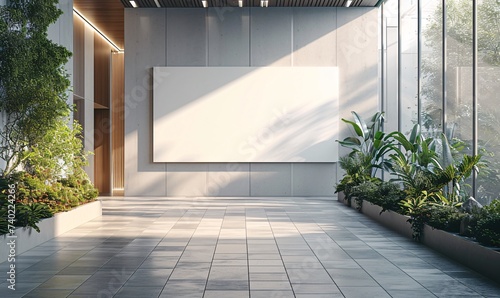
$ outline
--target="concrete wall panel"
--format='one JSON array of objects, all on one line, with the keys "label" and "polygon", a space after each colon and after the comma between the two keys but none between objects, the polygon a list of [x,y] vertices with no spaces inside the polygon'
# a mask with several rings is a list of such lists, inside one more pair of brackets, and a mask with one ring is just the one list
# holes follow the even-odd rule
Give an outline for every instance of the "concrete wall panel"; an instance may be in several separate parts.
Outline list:
[{"label": "concrete wall panel", "polygon": [[291,66],[292,56],[292,8],[270,8],[266,9],[256,8],[251,8],[251,49],[250,53],[251,57],[251,66]]},{"label": "concrete wall panel", "polygon": [[206,16],[207,11],[204,9],[179,9],[175,10],[166,10],[166,66],[207,66],[207,60]]},{"label": "concrete wall panel", "polygon": [[207,18],[208,26],[208,66],[250,66],[250,43],[249,34],[250,30],[249,17],[249,8],[227,9],[223,13],[221,8],[209,8]]},{"label": "concrete wall panel", "polygon": [[207,196],[250,196],[250,182],[249,163],[208,163],[209,170],[207,180]]},{"label": "concrete wall panel", "polygon": [[188,163],[176,164],[178,163],[169,163],[167,166],[166,183],[167,191],[166,195],[171,196],[182,196],[186,197],[205,196],[207,195],[207,180],[208,164]]},{"label": "concrete wall panel", "polygon": [[[188,164],[152,163],[152,134],[151,87],[150,75],[152,66],[339,66],[339,117],[351,117],[350,111],[355,110],[367,118],[378,109],[378,10],[374,8],[248,8],[214,8],[207,9],[125,9],[126,127],[125,155],[126,161],[125,195],[213,196],[332,196],[337,177],[336,164],[328,163],[295,164],[289,163],[244,163],[235,168],[230,164],[222,163]],[[340,123],[341,139],[348,134],[347,127]]]},{"label": "concrete wall panel", "polygon": [[127,51],[125,57],[125,180],[125,194],[131,196],[166,196],[166,164],[152,164],[152,133],[150,120],[152,112],[151,98],[152,92],[152,67],[158,65],[166,65],[166,51],[165,34],[166,10],[141,9],[131,10],[125,9],[125,47]]},{"label": "concrete wall panel", "polygon": [[251,183],[250,187],[250,191],[251,196],[288,196],[292,195],[291,188],[291,169],[292,165],[289,163],[275,163],[271,164],[250,164],[250,179]]},{"label": "concrete wall panel", "polygon": [[336,36],[337,32],[336,21],[337,8],[293,8],[293,66],[337,66],[336,55]]},{"label": "concrete wall panel", "polygon": [[313,164],[311,163],[293,163],[292,178],[293,184],[292,186],[293,196],[333,196],[337,179],[336,178],[336,164],[330,163]]}]

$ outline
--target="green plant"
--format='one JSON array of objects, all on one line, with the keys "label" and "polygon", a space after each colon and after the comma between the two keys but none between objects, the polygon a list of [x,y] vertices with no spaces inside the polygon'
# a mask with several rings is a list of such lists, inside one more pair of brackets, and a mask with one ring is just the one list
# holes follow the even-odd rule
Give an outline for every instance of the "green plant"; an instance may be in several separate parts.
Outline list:
[{"label": "green plant", "polygon": [[359,211],[361,209],[363,200],[364,201],[370,201],[373,197],[378,196],[378,192],[381,181],[378,179],[373,178],[373,179],[368,180],[364,181],[357,185],[352,188],[352,195],[355,199],[356,203],[356,207]]},{"label": "green plant", "polygon": [[37,232],[41,232],[37,224],[41,219],[46,218],[52,217],[53,213],[49,209],[47,205],[40,203],[30,203],[28,204],[20,204],[16,206],[16,221],[17,221],[16,225],[24,227],[30,227],[34,228]]},{"label": "green plant", "polygon": [[450,232],[459,233],[462,220],[467,216],[465,213],[460,212],[458,208],[454,206],[438,205],[434,205],[429,208],[429,217],[427,221],[427,224],[432,227]]},{"label": "green plant", "polygon": [[356,186],[365,181],[371,180],[372,178],[370,174],[372,166],[371,165],[371,157],[364,154],[360,152],[355,152],[347,156],[341,157],[339,160],[339,164],[342,169],[346,171],[343,177],[336,187],[336,193],[342,191],[344,192],[345,196],[349,203],[350,203],[352,196],[352,189]]},{"label": "green plant", "polygon": [[373,115],[368,123],[361,118],[356,112],[352,111],[353,117],[353,121],[342,118],[342,121],[350,125],[355,135],[346,138],[342,141],[338,141],[341,146],[351,149],[350,155],[360,153],[370,158],[370,174],[373,178],[376,173],[377,169],[386,167],[387,165],[384,160],[384,156],[391,148],[387,136],[383,131],[384,113],[378,112]]},{"label": "green plant", "polygon": [[413,232],[412,235],[413,239],[420,241],[423,235],[424,224],[426,223],[430,215],[429,212],[430,207],[428,199],[429,199],[429,194],[424,189],[418,196],[414,197],[409,197],[399,203],[404,214],[411,216],[408,220],[412,227]]},{"label": "green plant", "polygon": [[[8,191],[9,191],[8,184],[16,184],[16,191],[17,189],[17,185],[15,180],[13,179],[0,178],[0,234],[7,234],[9,231],[9,225],[17,227],[31,227],[40,232],[37,224],[41,219],[49,217],[53,215],[48,206],[43,203],[34,201],[28,199],[24,200],[20,200],[17,196],[17,190],[15,200],[9,201]],[[9,220],[9,210],[15,210],[15,217]]]},{"label": "green plant", "polygon": [[388,210],[396,211],[396,212],[400,211],[400,202],[405,196],[404,192],[400,188],[397,184],[389,181],[381,181],[374,190],[366,199],[367,200],[383,208],[382,209],[381,213]]},{"label": "green plant", "polygon": [[474,237],[481,243],[487,245],[500,246],[500,200],[497,199],[492,201],[489,205],[483,207],[481,211],[478,214],[477,222],[473,228]]},{"label": "green plant", "polygon": [[5,166],[1,169],[2,175],[6,177],[22,164],[32,148],[40,144],[41,140],[60,118],[68,116],[71,108],[67,103],[67,92],[70,82],[64,68],[71,54],[67,49],[49,40],[47,36],[47,30],[49,25],[57,20],[62,11],[57,8],[57,0],[41,0],[37,1],[9,0],[7,4],[0,7],[0,108],[3,124],[0,130],[0,158],[5,161]]}]

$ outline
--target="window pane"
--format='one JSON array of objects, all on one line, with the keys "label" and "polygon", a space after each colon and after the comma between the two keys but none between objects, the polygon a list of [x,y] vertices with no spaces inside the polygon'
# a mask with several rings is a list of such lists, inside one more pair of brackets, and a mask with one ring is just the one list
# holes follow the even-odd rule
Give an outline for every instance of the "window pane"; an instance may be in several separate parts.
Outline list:
[{"label": "window pane", "polygon": [[421,77],[422,75],[421,100],[422,121],[423,131],[427,132],[430,136],[434,136],[443,131],[440,123],[442,123],[442,30],[442,16],[441,1],[429,0],[422,0],[422,18],[421,22],[422,28],[422,52],[421,56],[422,62]]},{"label": "window pane", "polygon": [[[447,0],[447,16],[446,21],[447,31],[447,73],[446,77],[447,91],[446,103],[447,107],[446,113],[447,118],[446,125],[448,137],[464,143],[465,149],[460,153],[467,154],[472,153],[472,76],[473,49],[472,40],[472,1],[468,0]],[[462,188],[465,197],[471,195],[471,189],[470,188]],[[467,185],[472,185],[470,180]]]},{"label": "window pane", "polygon": [[487,162],[488,168],[481,170],[478,176],[478,200],[482,203],[488,203],[493,199],[500,197],[500,181],[499,177],[500,161],[500,105],[498,104],[500,91],[500,2],[496,0],[485,0],[479,1],[478,10],[478,123],[478,137],[479,153],[483,154],[483,160]]},{"label": "window pane", "polygon": [[400,33],[401,51],[401,112],[400,110],[401,131],[405,133],[410,132],[414,124],[417,123],[417,116],[418,76],[417,38],[418,18],[418,12],[417,1],[406,1],[400,1],[401,35]]}]

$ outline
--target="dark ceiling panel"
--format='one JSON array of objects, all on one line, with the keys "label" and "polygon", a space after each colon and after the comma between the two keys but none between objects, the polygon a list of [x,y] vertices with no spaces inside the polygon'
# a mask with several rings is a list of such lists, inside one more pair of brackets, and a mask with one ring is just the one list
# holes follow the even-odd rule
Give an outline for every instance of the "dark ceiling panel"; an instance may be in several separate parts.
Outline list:
[{"label": "dark ceiling panel", "polygon": [[[268,6],[271,7],[341,7],[346,5],[347,0],[268,0]],[[157,0],[162,7],[178,7],[183,8],[202,7],[202,0]],[[238,0],[207,0],[210,7],[238,7]],[[350,7],[369,6],[375,6],[380,0],[353,0]],[[157,6],[154,0],[135,0],[139,7],[148,8],[156,8]],[[260,0],[244,0],[244,7],[260,7]],[[119,0],[123,3],[124,7],[132,7],[129,0]]]}]

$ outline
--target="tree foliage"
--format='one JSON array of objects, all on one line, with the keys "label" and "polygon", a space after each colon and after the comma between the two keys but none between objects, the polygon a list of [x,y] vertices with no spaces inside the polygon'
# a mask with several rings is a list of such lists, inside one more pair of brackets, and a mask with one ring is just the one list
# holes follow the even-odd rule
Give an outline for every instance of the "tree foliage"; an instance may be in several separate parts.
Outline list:
[{"label": "tree foliage", "polygon": [[0,158],[6,161],[6,165],[2,170],[2,175],[9,175],[28,155],[29,148],[35,146],[41,141],[48,131],[54,128],[58,120],[70,114],[70,107],[66,101],[67,96],[66,92],[70,84],[69,80],[64,68],[71,54],[66,48],[55,43],[48,39],[47,32],[48,26],[56,21],[62,13],[56,6],[58,0],[10,0],[7,6],[0,6],[0,110],[3,124],[1,129]]}]

